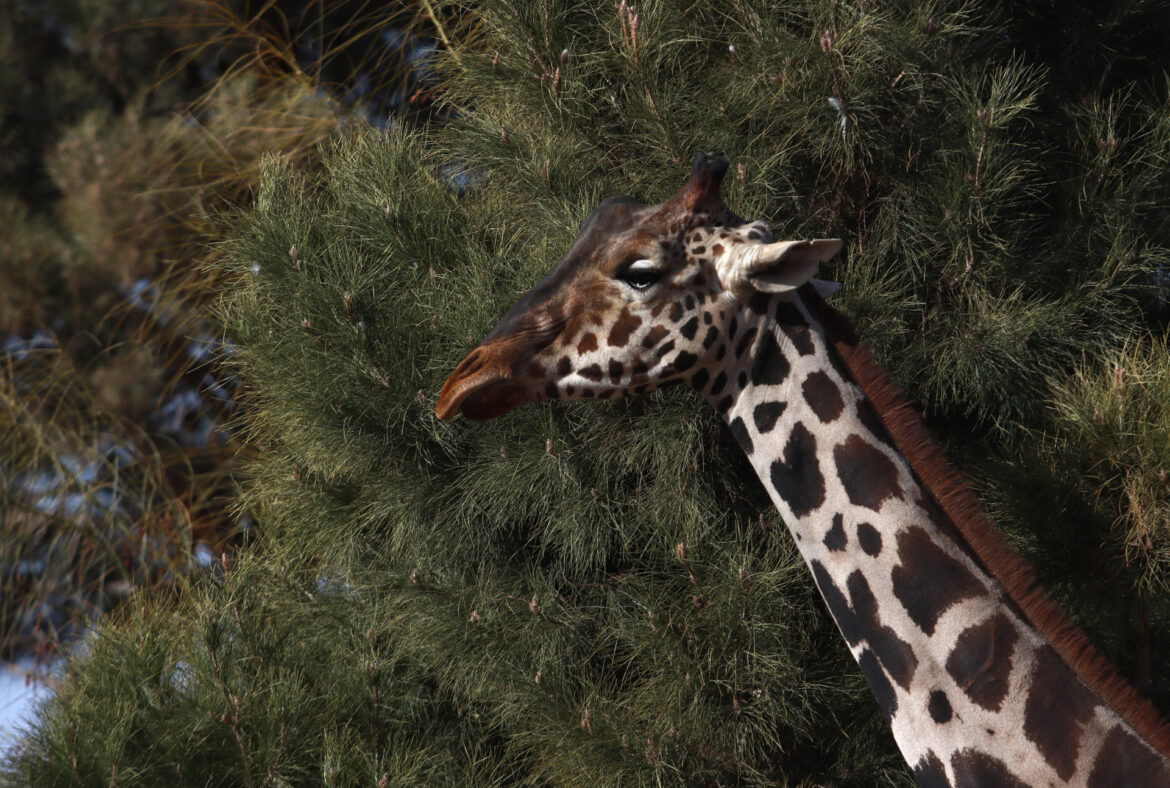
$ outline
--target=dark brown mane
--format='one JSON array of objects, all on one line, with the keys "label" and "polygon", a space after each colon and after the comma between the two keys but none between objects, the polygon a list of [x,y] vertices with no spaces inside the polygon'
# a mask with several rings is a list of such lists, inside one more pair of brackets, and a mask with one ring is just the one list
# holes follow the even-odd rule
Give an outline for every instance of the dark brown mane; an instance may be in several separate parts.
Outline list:
[{"label": "dark brown mane", "polygon": [[828,338],[849,371],[874,406],[894,442],[926,489],[984,566],[998,580],[1023,615],[1097,695],[1158,751],[1170,758],[1170,729],[1150,701],[1138,693],[1094,648],[1082,630],[1065,616],[1039,585],[1030,566],[1010,547],[997,527],[990,521],[965,479],[950,467],[913,407],[887,373],[874,360],[867,345],[860,341],[846,319],[808,288],[801,290],[815,317],[823,324]]}]

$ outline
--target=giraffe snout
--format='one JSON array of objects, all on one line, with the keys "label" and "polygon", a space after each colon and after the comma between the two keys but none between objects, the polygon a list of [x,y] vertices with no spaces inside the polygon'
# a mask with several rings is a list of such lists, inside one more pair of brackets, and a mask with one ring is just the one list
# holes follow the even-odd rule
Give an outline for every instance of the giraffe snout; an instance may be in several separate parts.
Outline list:
[{"label": "giraffe snout", "polygon": [[436,416],[441,419],[449,419],[461,412],[475,394],[493,386],[506,377],[501,371],[491,369],[490,360],[490,351],[482,345],[473,350],[464,358],[444,383],[436,407]]},{"label": "giraffe snout", "polygon": [[453,379],[471,376],[480,371],[484,366],[486,355],[482,346],[478,346],[468,354],[452,373],[448,379],[448,383]]},{"label": "giraffe snout", "polygon": [[436,417],[446,420],[460,413],[472,420],[485,420],[499,417],[522,405],[539,399],[533,381],[525,374],[519,371],[521,362],[530,358],[529,349],[516,347],[521,343],[512,337],[505,340],[488,341],[471,351],[444,383],[436,408]]}]

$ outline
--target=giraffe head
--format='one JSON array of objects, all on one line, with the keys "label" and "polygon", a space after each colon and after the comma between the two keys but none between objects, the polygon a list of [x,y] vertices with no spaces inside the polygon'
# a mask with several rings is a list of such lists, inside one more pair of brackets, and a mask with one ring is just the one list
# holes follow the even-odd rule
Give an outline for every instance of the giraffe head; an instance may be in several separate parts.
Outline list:
[{"label": "giraffe head", "polygon": [[544,399],[606,399],[700,376],[723,359],[740,305],[757,295],[788,292],[810,281],[818,263],[831,257],[841,248],[840,240],[773,241],[770,227],[762,221],[744,222],[724,205],[718,189],[729,162],[721,155],[700,153],[688,179],[674,198],[654,206],[624,197],[607,198],[585,219],[572,246],[547,278],[524,296],[445,381],[435,411],[444,420],[461,412],[474,421],[498,417],[523,404]]}]

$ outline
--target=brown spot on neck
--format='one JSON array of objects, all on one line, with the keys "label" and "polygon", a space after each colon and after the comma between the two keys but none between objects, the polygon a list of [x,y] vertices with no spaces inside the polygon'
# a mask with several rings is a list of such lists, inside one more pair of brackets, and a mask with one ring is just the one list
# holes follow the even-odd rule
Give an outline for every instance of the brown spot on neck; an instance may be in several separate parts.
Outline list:
[{"label": "brown spot on neck", "polygon": [[955,786],[995,786],[995,788],[1033,788],[1015,776],[1003,761],[988,753],[970,749],[964,749],[954,754],[951,759]]},{"label": "brown spot on neck", "polygon": [[839,417],[844,408],[844,402],[840,390],[827,373],[817,370],[809,374],[802,383],[802,393],[805,400],[821,422],[830,423]]},{"label": "brown spot on neck", "polygon": [[943,551],[923,528],[912,526],[900,532],[897,537],[899,564],[892,572],[894,594],[900,601],[910,617],[927,635],[933,635],[938,618],[948,609],[962,600],[990,593],[979,580],[959,561]]},{"label": "brown spot on neck", "polygon": [[826,492],[825,483],[817,458],[815,437],[801,424],[797,423],[792,429],[781,458],[775,460],[770,467],[770,480],[778,496],[787,503],[795,517],[802,517],[818,507],[824,502]]},{"label": "brown spot on neck", "polygon": [[855,433],[834,448],[833,455],[838,476],[851,502],[878,512],[887,499],[902,499],[903,493],[899,485],[898,469],[885,453],[870,444]]},{"label": "brown spot on neck", "polygon": [[1075,770],[1083,724],[1091,718],[1098,703],[1090,692],[1073,676],[1071,671],[1051,647],[1046,646],[1038,649],[1036,662],[1027,691],[1028,697],[1025,707],[1024,728],[1025,736],[1036,745],[1041,754],[1063,780],[1068,780]]},{"label": "brown spot on neck", "polygon": [[1088,778],[1088,788],[1113,788],[1117,786],[1170,786],[1170,766],[1130,733],[1120,726],[1116,726],[1107,735],[1098,754],[1095,765]]},{"label": "brown spot on neck", "polygon": [[990,711],[998,711],[1008,691],[1013,654],[1018,634],[1012,622],[1003,614],[996,614],[983,622],[965,629],[959,636],[946,662],[947,671],[971,701]]}]

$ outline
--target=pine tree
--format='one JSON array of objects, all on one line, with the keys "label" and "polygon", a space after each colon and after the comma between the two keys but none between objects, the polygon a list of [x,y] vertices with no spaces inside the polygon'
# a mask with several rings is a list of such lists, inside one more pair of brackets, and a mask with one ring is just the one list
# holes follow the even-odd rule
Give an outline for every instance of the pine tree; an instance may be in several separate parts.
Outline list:
[{"label": "pine tree", "polygon": [[[223,427],[233,406],[234,379],[219,375],[212,361],[221,339],[203,312],[217,284],[213,271],[198,262],[214,232],[209,214],[251,196],[263,152],[277,148],[302,168],[317,166],[316,145],[354,115],[385,124],[391,110],[400,117],[425,116],[434,108],[429,100],[405,100],[423,74],[407,62],[419,48],[415,31],[425,18],[417,7],[358,8],[344,1],[327,5],[287,0],[249,12],[246,5],[152,0],[117,6],[60,0],[17,7],[0,0],[0,172],[6,175],[0,188],[0,476],[0,659],[37,657],[47,664],[60,649],[68,650],[96,617],[131,594],[176,593],[197,562],[241,542],[249,532],[227,507],[239,445]],[[384,37],[392,24],[398,39]],[[315,35],[328,25],[324,43]]]},{"label": "pine tree", "polygon": [[[723,150],[734,164],[724,196],[740,215],[770,220],[778,237],[845,237],[849,256],[827,275],[845,283],[839,302],[978,482],[986,500],[1074,617],[1166,709],[1170,701],[1165,655],[1170,647],[1170,605],[1157,593],[1166,576],[1165,343],[1164,311],[1170,228],[1157,213],[1170,195],[1161,167],[1170,149],[1167,58],[1149,31],[1170,29],[1160,3],[1132,3],[1123,10],[982,2],[735,2],[579,4],[489,1],[444,12],[476,20],[437,58],[448,121],[423,129],[350,127],[323,151],[319,172],[275,154],[265,160],[254,208],[223,215],[218,318],[237,345],[227,360],[249,391],[240,427],[256,453],[236,506],[255,517],[263,537],[172,604],[133,603],[102,629],[5,772],[13,784],[489,784],[910,785],[910,777],[778,517],[719,422],[690,392],[673,388],[640,400],[534,405],[487,424],[437,422],[432,411],[442,379],[569,245],[580,221],[602,196],[621,192],[654,203],[675,192],[695,150]],[[1113,590],[1087,587],[1086,573],[1107,565]]]}]

